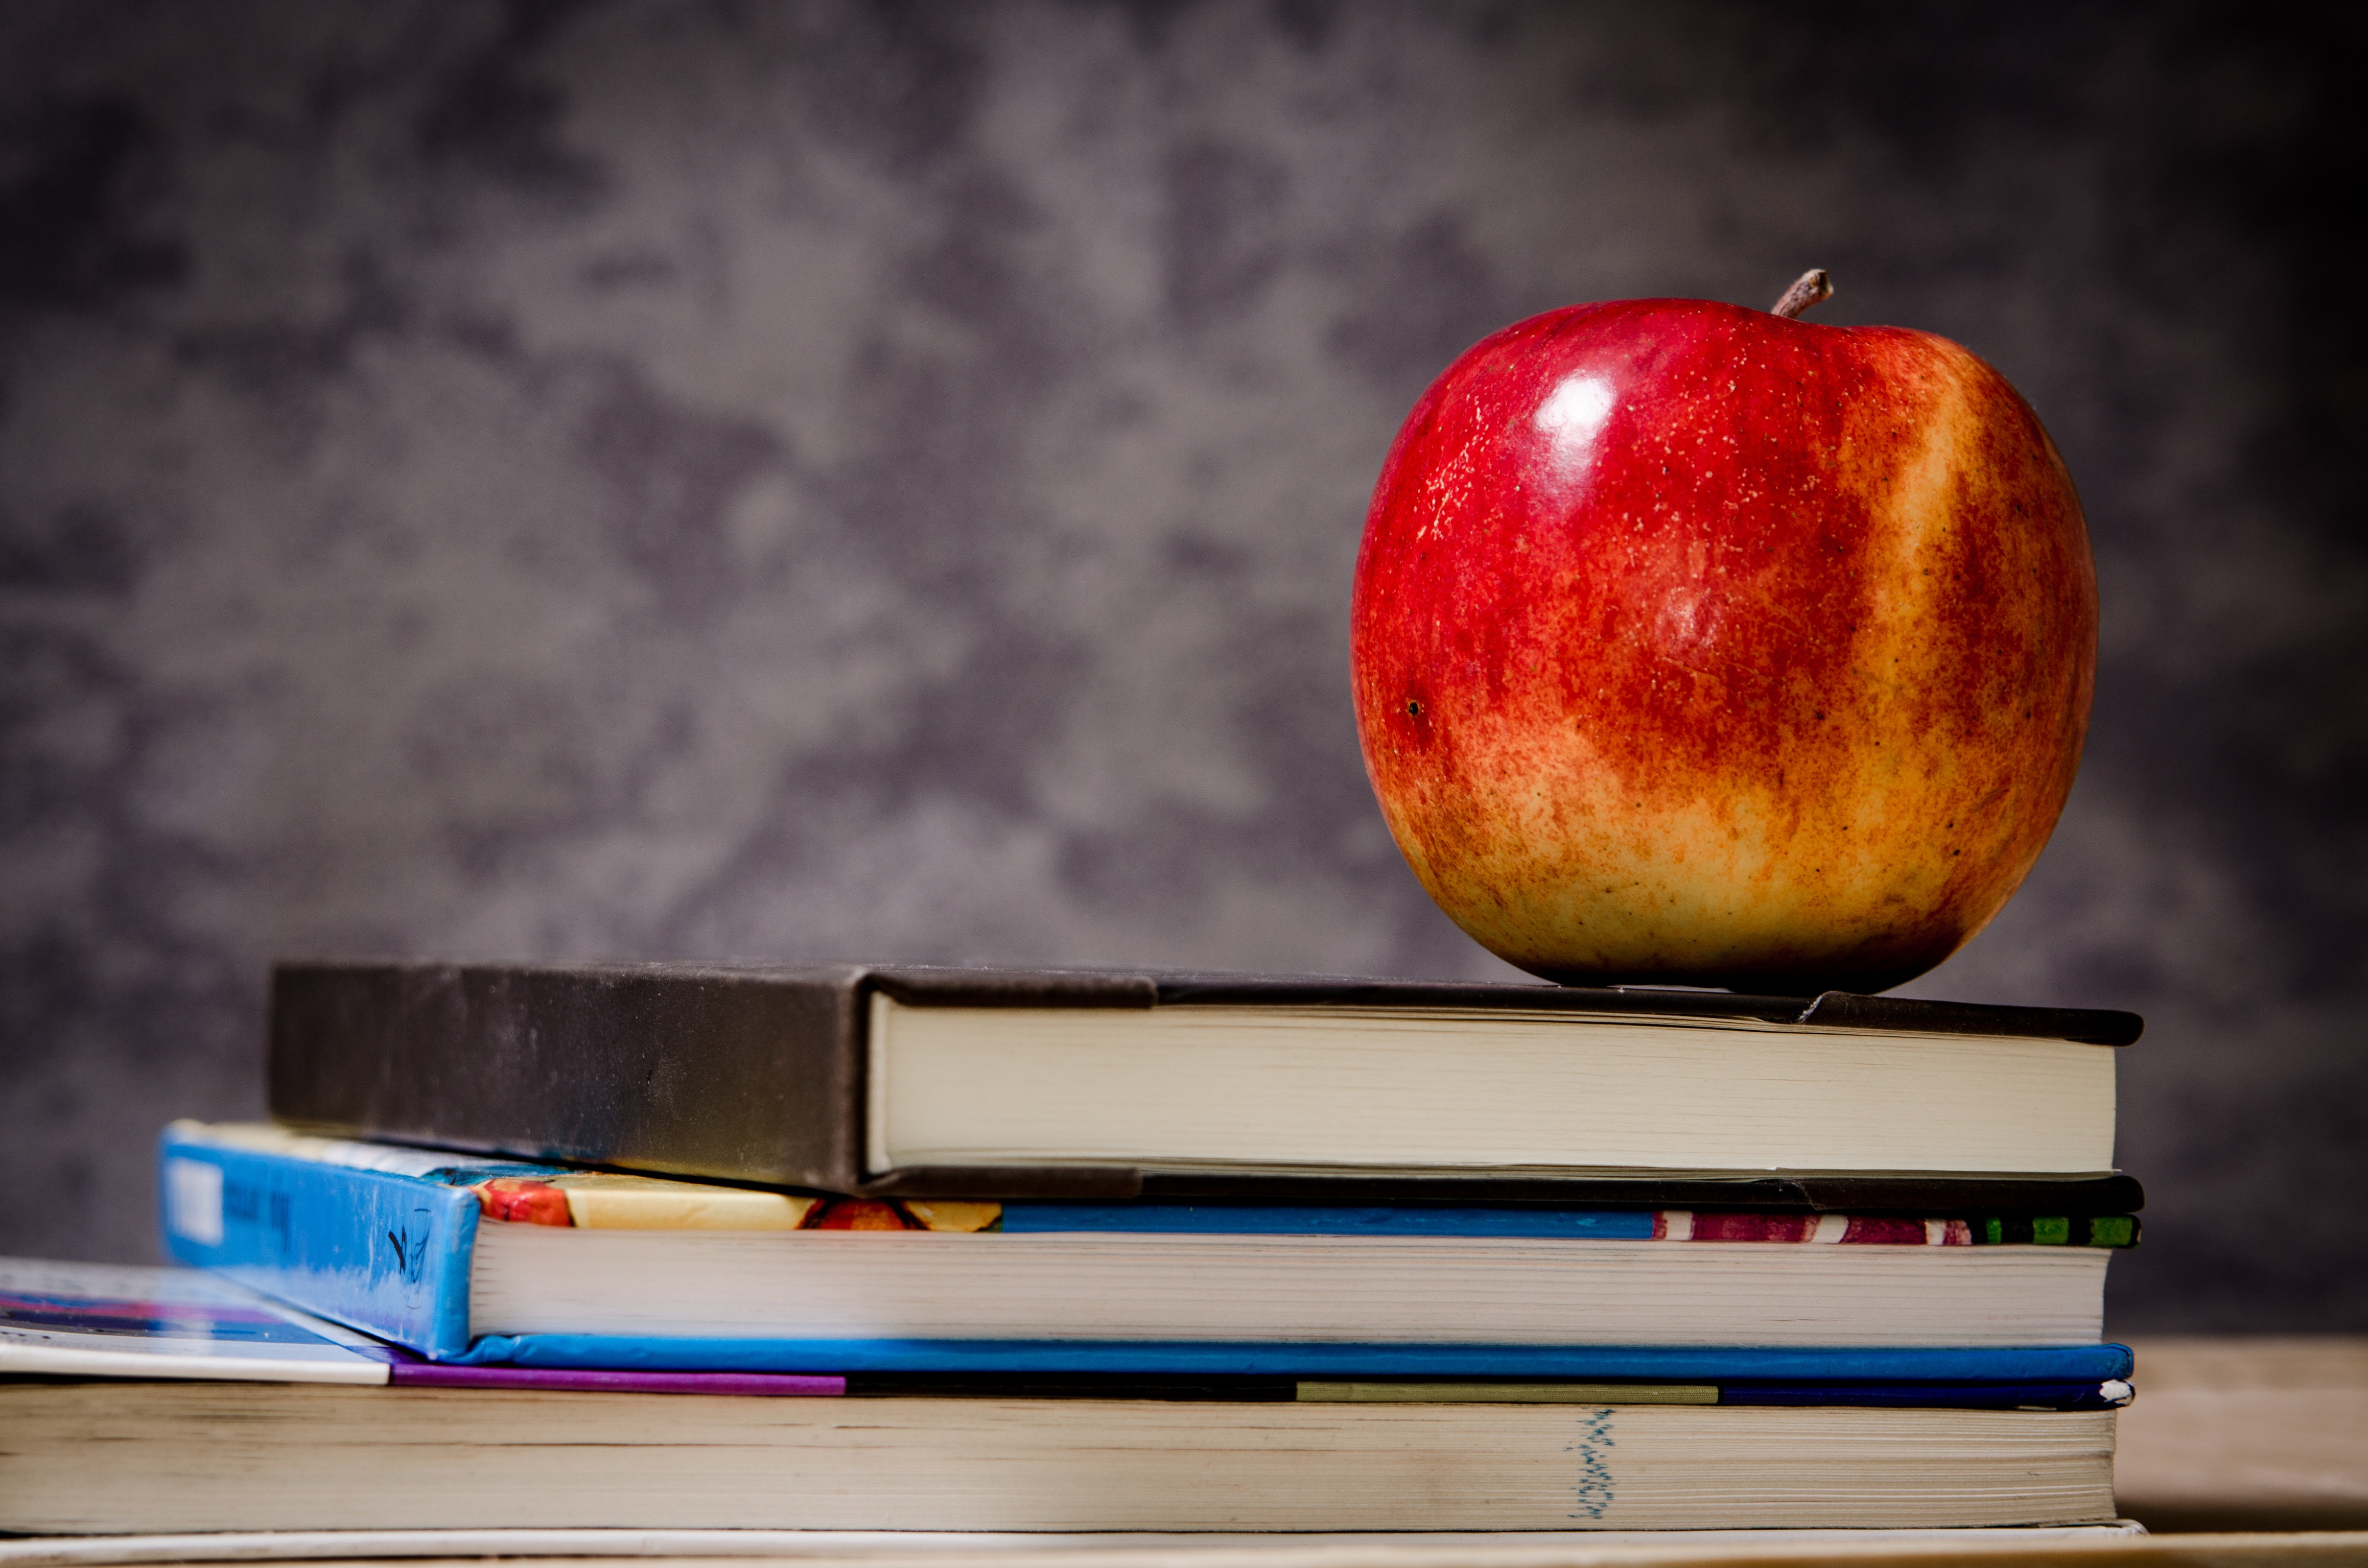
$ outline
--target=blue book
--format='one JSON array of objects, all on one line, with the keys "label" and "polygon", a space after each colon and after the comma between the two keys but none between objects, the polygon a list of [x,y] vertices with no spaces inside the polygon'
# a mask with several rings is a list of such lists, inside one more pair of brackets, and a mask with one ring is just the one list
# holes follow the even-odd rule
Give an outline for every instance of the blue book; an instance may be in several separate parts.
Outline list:
[{"label": "blue book", "polygon": [[274,1128],[179,1123],[166,1130],[160,1153],[166,1246],[172,1255],[445,1364],[794,1373],[1075,1373],[1326,1378],[1502,1378],[1786,1384],[2096,1383],[2128,1376],[2128,1350],[2099,1343],[2103,1269],[2118,1233],[2101,1220],[1999,1245],[1975,1215],[1917,1220],[1524,1207],[1071,1204],[827,1198],[302,1136]]}]

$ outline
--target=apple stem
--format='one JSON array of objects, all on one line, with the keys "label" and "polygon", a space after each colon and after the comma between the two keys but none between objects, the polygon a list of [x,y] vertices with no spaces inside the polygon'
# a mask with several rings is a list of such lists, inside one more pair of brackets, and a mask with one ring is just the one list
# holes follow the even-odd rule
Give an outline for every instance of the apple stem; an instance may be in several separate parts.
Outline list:
[{"label": "apple stem", "polygon": [[1828,273],[1824,268],[1813,268],[1804,273],[1791,285],[1772,308],[1771,313],[1786,319],[1798,319],[1809,309],[1829,298],[1835,292]]}]

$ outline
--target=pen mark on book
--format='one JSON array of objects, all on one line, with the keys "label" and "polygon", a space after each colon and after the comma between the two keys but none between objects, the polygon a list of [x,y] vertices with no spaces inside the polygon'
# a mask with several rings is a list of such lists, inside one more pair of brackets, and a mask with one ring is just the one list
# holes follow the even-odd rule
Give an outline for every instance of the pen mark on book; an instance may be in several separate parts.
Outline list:
[{"label": "pen mark on book", "polygon": [[1578,1454],[1578,1476],[1574,1497],[1578,1510],[1566,1517],[1600,1520],[1615,1499],[1613,1474],[1605,1453],[1617,1445],[1612,1436],[1613,1409],[1597,1406],[1579,1416],[1577,1440],[1565,1446],[1565,1452]]},{"label": "pen mark on book", "polygon": [[384,1233],[394,1257],[396,1271],[406,1283],[416,1285],[421,1281],[432,1220],[429,1210],[414,1210],[411,1219],[398,1229],[389,1229]]}]

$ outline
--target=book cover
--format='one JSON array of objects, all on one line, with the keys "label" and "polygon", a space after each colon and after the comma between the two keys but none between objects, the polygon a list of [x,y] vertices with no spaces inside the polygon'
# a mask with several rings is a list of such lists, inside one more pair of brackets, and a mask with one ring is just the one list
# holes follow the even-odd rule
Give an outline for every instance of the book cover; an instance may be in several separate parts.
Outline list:
[{"label": "book cover", "polygon": [[0,1375],[95,1379],[188,1379],[228,1381],[324,1382],[423,1387],[727,1395],[829,1396],[846,1392],[846,1379],[836,1376],[440,1365],[377,1338],[313,1316],[225,1278],[199,1270],[0,1258]]},{"label": "book cover", "polygon": [[0,1376],[191,1378],[245,1381],[385,1383],[390,1365],[381,1346],[367,1336],[278,1303],[225,1279],[191,1270],[0,1258]]}]

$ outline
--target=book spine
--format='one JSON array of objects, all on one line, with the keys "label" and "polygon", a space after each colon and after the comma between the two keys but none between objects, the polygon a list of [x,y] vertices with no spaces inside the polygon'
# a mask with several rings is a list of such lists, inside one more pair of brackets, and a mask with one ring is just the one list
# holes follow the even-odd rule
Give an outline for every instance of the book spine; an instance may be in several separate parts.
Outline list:
[{"label": "book spine", "polygon": [[427,1179],[222,1145],[168,1128],[159,1149],[165,1250],[177,1262],[210,1269],[326,1318],[365,1330],[436,1360],[464,1357],[470,1346],[469,1283],[480,1205],[474,1193]]},{"label": "book spine", "polygon": [[629,965],[549,969],[489,965],[279,963],[272,974],[267,1079],[270,1114],[283,1124],[345,1136],[439,1144],[532,1160],[560,1160],[844,1193],[861,1189],[862,994],[869,971],[847,966],[759,972]]}]

